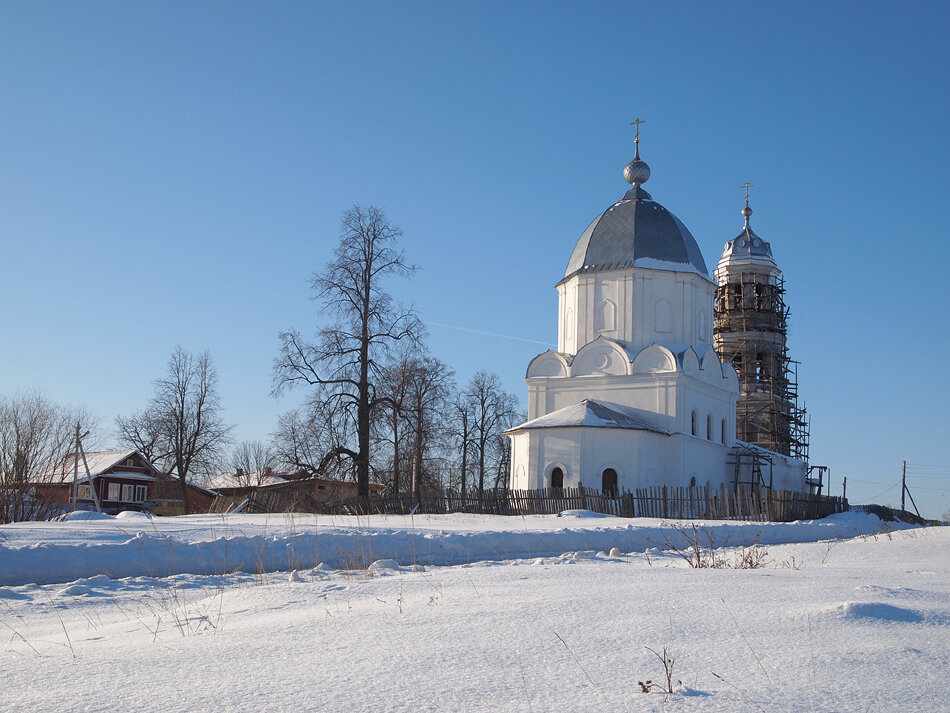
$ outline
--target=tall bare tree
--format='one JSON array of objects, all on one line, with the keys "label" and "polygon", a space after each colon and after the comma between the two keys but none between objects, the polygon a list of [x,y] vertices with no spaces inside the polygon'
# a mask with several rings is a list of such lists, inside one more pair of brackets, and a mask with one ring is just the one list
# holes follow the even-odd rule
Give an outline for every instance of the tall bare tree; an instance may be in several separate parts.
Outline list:
[{"label": "tall bare tree", "polygon": [[463,496],[467,494],[468,488],[467,477],[470,469],[469,456],[473,434],[473,422],[472,405],[464,392],[455,395],[451,409],[453,417],[451,421],[452,433],[460,450],[459,477],[459,489]]},{"label": "tall bare tree", "polygon": [[[468,411],[472,446],[478,459],[478,489],[481,494],[484,490],[485,475],[489,467],[492,450],[504,430],[513,425],[518,416],[518,398],[504,390],[497,375],[481,371],[473,376],[463,393],[465,405]],[[505,451],[496,449],[500,456]]]},{"label": "tall bare tree", "polygon": [[186,480],[198,473],[209,473],[219,461],[223,448],[229,443],[232,426],[225,423],[217,390],[217,375],[209,352],[195,356],[178,346],[169,358],[166,376],[155,381],[155,394],[144,412],[116,420],[120,440],[129,446],[150,454],[166,473],[173,474],[178,478],[185,512],[190,512]]},{"label": "tall bare tree", "polygon": [[275,395],[298,386],[321,387],[319,395],[351,413],[356,425],[355,442],[339,443],[326,455],[333,458],[350,458],[355,464],[359,498],[368,499],[371,447],[371,419],[373,410],[388,400],[376,390],[379,372],[386,355],[402,340],[417,340],[422,326],[412,310],[398,307],[383,286],[388,276],[410,276],[415,268],[408,264],[396,243],[402,232],[390,223],[382,211],[374,207],[353,206],[342,218],[340,242],[325,270],[311,278],[314,297],[333,321],[318,330],[314,341],[306,340],[296,329],[282,333],[280,353],[275,362],[273,388]]},{"label": "tall bare tree", "polygon": [[57,468],[75,449],[76,424],[82,422],[84,430],[90,426],[92,420],[83,410],[66,408],[52,402],[40,393],[31,392],[0,397],[0,523],[34,519],[43,519],[54,513],[53,502],[35,495],[35,483],[41,476],[53,475]]},{"label": "tall bare tree", "polygon": [[454,371],[443,362],[433,356],[422,356],[414,358],[411,363],[409,389],[406,407],[412,429],[414,467],[416,474],[414,485],[414,493],[417,498],[421,496],[421,486],[428,459],[426,455],[429,447],[445,429],[444,424],[448,409],[447,406],[454,387]]},{"label": "tall bare tree", "polygon": [[406,423],[406,409],[410,391],[413,368],[413,358],[407,350],[394,361],[390,363],[382,370],[378,392],[388,398],[386,407],[373,421],[378,440],[392,445],[390,484],[392,492],[398,494],[402,483],[403,461],[405,457],[404,445],[408,449],[409,430]]}]

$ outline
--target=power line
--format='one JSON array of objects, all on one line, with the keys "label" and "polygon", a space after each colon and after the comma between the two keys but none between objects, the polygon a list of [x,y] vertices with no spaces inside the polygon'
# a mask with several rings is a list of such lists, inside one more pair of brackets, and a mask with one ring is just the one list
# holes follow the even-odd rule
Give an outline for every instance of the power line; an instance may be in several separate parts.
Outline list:
[{"label": "power line", "polygon": [[889,492],[900,485],[901,485],[901,482],[897,482],[882,492],[868,498],[861,502],[866,503],[879,497]]}]

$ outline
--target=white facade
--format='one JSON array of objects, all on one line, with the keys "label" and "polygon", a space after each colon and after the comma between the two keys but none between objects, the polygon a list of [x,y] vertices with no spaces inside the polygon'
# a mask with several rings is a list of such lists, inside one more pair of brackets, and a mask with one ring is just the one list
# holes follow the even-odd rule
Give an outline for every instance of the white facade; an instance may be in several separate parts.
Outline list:
[{"label": "white facade", "polygon": [[[736,412],[739,384],[733,365],[721,363],[711,343],[715,284],[709,279],[702,256],[688,230],[635,183],[633,189],[592,223],[574,249],[565,277],[558,284],[558,348],[536,356],[527,367],[528,421],[507,432],[512,442],[511,488],[532,489],[562,485],[628,490],[653,485],[731,487],[735,482]],[[765,480],[777,489],[805,490],[804,463],[771,453],[773,465]]]}]

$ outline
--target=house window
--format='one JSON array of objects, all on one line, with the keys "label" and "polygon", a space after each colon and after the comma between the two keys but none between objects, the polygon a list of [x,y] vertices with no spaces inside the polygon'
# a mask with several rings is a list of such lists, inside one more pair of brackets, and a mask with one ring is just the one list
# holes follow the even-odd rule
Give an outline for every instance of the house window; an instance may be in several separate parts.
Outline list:
[{"label": "house window", "polygon": [[130,502],[134,500],[134,485],[123,484],[122,487],[122,501],[126,502]]},{"label": "house window", "polygon": [[612,497],[616,497],[618,488],[618,476],[616,471],[611,468],[603,470],[602,479],[602,494]]},{"label": "house window", "polygon": [[121,484],[117,483],[109,483],[107,491],[107,500],[114,501],[119,501],[121,498]]},{"label": "house window", "polygon": [[691,414],[691,435],[696,436],[698,435],[697,417],[697,413],[694,409]]},{"label": "house window", "polygon": [[125,461],[125,465],[128,466],[134,466],[134,459],[132,458],[130,458]]},{"label": "house window", "polygon": [[135,485],[135,502],[144,502],[147,498],[147,486],[143,485]]},{"label": "house window", "polygon": [[555,467],[551,473],[551,488],[561,489],[563,488],[564,474],[563,470],[559,467]]},{"label": "house window", "polygon": [[88,484],[81,484],[77,486],[77,499],[84,500],[88,500],[92,499],[92,495],[90,487]]}]

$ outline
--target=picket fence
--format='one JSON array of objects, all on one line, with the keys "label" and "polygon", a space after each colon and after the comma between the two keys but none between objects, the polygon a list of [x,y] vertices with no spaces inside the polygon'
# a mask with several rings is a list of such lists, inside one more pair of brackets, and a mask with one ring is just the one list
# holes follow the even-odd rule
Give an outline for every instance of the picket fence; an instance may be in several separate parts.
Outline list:
[{"label": "picket fence", "polygon": [[420,497],[404,494],[371,497],[366,504],[354,499],[336,504],[342,512],[446,514],[457,512],[509,515],[555,514],[568,510],[585,510],[616,516],[673,519],[748,520],[784,522],[820,518],[850,509],[845,498],[759,488],[745,488],[713,490],[702,486],[692,487],[654,486],[616,494],[606,494],[594,489],[579,486],[567,488],[548,488],[537,490],[503,490],[464,494],[453,492],[425,493]]}]

